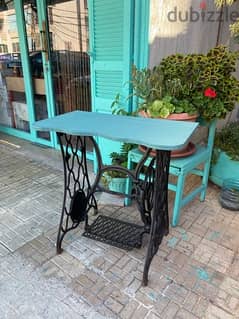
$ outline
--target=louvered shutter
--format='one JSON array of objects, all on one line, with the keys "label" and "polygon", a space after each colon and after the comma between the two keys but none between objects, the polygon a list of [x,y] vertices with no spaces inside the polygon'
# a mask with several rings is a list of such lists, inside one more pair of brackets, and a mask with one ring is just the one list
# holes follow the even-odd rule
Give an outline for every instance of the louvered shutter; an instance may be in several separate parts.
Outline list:
[{"label": "louvered shutter", "polygon": [[[119,92],[123,101],[129,94],[129,85],[132,57],[132,51],[133,43],[132,39],[133,31],[133,0],[89,0],[90,41],[91,69],[92,105],[92,110],[98,112],[111,113],[111,105],[116,96]],[[99,137],[98,141],[102,154],[103,159],[105,163],[110,163],[109,154],[113,151],[119,149],[119,143],[113,142]],[[129,109],[129,100],[124,102],[125,109]],[[114,130],[112,123],[108,123],[112,126],[112,130]]]}]

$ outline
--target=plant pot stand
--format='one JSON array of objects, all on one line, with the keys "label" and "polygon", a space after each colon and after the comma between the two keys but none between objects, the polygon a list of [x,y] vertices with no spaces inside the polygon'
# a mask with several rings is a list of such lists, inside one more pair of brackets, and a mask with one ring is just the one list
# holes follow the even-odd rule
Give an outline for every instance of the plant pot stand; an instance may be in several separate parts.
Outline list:
[{"label": "plant pot stand", "polygon": [[239,161],[235,161],[230,159],[225,152],[221,151],[219,151],[219,155],[216,161],[216,163],[211,163],[210,174],[209,179],[215,184],[221,187],[222,187],[223,181],[223,180],[232,178],[237,179],[239,179]]},{"label": "plant pot stand", "polygon": [[[196,147],[194,143],[190,142],[186,145],[186,146],[181,149],[171,151],[171,158],[177,158],[184,157],[192,155],[196,151]],[[158,119],[172,120],[179,121],[194,122],[198,119],[198,114],[180,113],[172,113],[166,118],[161,118],[159,117]],[[139,113],[140,117],[151,118],[150,114],[148,112],[144,111],[140,111]],[[139,145],[139,150],[145,153],[147,148],[143,145]],[[150,153],[151,156],[154,157],[156,153],[154,149],[152,149]]]},{"label": "plant pot stand", "polygon": [[[172,151],[171,152],[171,158],[175,158],[186,157],[191,155],[196,152],[196,147],[194,143],[190,142],[183,148],[178,150]],[[139,145],[138,147],[141,152],[145,153],[147,151],[147,147],[143,146],[144,145]],[[157,151],[152,149],[150,153],[150,156],[155,157]]]}]

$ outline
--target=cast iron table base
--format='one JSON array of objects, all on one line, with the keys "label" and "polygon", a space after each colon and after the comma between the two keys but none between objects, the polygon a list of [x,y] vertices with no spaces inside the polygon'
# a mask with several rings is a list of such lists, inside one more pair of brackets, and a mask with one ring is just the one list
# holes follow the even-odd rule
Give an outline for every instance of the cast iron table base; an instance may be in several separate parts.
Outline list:
[{"label": "cast iron table base", "polygon": [[[148,280],[148,272],[153,257],[157,252],[160,244],[164,236],[168,234],[169,230],[168,207],[168,179],[170,156],[170,151],[166,150],[157,150],[156,155],[151,161],[150,165],[145,168],[144,164],[149,156],[151,149],[147,151],[134,171],[118,166],[110,165],[103,165],[99,148],[93,137],[89,137],[94,149],[97,158],[98,170],[95,179],[92,184],[89,177],[86,156],[86,138],[81,136],[74,136],[63,133],[57,133],[60,144],[62,154],[64,169],[64,193],[62,211],[57,240],[57,252],[62,253],[62,242],[66,233],[77,227],[81,222],[85,222],[85,236],[105,242],[121,248],[128,249],[137,248],[141,247],[143,233],[149,233],[149,240],[144,267],[142,284],[147,286]],[[104,172],[113,170],[124,172],[132,181],[133,185],[133,193],[129,196],[136,200],[137,206],[144,226],[127,223],[109,217],[99,216],[90,226],[88,222],[88,213],[92,208],[96,214],[98,211],[97,202],[94,194],[99,191],[107,191],[99,183]],[[144,168],[144,180],[140,180],[139,176]]]}]

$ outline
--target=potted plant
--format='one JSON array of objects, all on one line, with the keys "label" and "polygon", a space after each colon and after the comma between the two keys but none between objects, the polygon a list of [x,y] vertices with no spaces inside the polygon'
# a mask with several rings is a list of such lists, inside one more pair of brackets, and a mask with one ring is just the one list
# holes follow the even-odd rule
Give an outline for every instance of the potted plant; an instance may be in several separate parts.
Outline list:
[{"label": "potted plant", "polygon": [[[147,117],[160,118],[164,118],[182,120],[195,120],[198,116],[197,110],[191,102],[185,98],[180,99],[177,93],[176,93],[179,89],[179,80],[167,81],[161,64],[153,68],[152,70],[148,69],[138,70],[133,66],[132,79],[132,84],[134,92],[134,95],[138,97],[140,102],[139,103],[137,111],[141,116]],[[170,83],[170,85],[166,85],[166,83]]]},{"label": "potted plant", "polygon": [[[187,121],[195,121],[198,117],[205,122],[210,122],[216,119],[226,118],[224,117],[233,110],[235,103],[239,101],[239,81],[234,77],[233,73],[236,69],[236,65],[239,54],[238,52],[232,52],[225,46],[221,45],[212,49],[206,54],[173,54],[163,59],[160,64],[151,69],[147,68],[142,70],[133,67],[132,76],[132,84],[134,95],[139,99],[138,108],[139,115],[146,117],[163,118]],[[189,143],[184,149],[170,153],[174,157],[186,156],[193,153],[196,149],[193,143]]]},{"label": "potted plant", "polygon": [[151,69],[138,70],[134,66],[132,74],[132,86],[134,91],[134,95],[139,98],[139,111],[145,115],[153,117],[170,118],[177,119],[177,116],[171,114],[196,114],[208,122],[220,118],[225,118],[228,112],[233,110],[235,103],[239,101],[239,81],[234,77],[233,73],[236,69],[236,63],[239,56],[239,52],[230,52],[226,46],[219,46],[212,49],[206,54],[177,54],[171,55],[163,59],[160,64]]},{"label": "potted plant", "polygon": [[[127,178],[127,174],[121,171],[113,170],[106,171],[103,176],[103,184],[112,191],[120,193],[125,193],[126,184]],[[120,152],[113,152],[110,154],[111,160],[111,164],[116,166],[120,166],[124,168],[127,168],[128,153],[134,146],[134,144],[127,143],[123,143],[121,147],[121,148]]]},{"label": "potted plant", "polygon": [[222,181],[230,178],[234,178],[239,180],[239,122],[233,122],[228,124],[223,128],[220,131],[216,132],[214,145],[213,156],[210,172],[210,180],[214,183],[221,187],[224,182]]}]

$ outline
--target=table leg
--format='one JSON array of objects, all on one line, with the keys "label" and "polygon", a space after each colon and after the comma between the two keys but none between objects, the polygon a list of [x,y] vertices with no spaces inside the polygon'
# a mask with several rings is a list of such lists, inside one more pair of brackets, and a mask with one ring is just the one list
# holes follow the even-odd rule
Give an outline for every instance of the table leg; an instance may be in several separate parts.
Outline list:
[{"label": "table leg", "polygon": [[155,172],[154,189],[153,200],[152,219],[150,231],[149,245],[148,246],[145,262],[143,276],[142,285],[146,286],[148,282],[148,273],[151,262],[154,256],[157,252],[162,240],[164,236],[168,234],[169,230],[168,205],[168,181],[170,158],[170,151],[163,151],[157,150],[155,158]]},{"label": "table leg", "polygon": [[[135,179],[133,179],[135,191],[135,198],[137,206],[141,216],[141,219],[145,226],[145,229],[149,232],[151,224],[151,215],[153,204],[153,199],[152,201],[155,176],[155,170],[154,166],[155,158],[152,159],[149,165],[145,166],[145,162],[146,162],[149,156],[151,150],[149,148],[138,164],[135,170]],[[145,179],[141,180],[140,176],[143,172],[144,178]]]},{"label": "table leg", "polygon": [[82,222],[85,221],[86,226],[88,223],[88,211],[92,208],[97,212],[97,203],[90,182],[88,173],[86,155],[86,141],[85,137],[73,136],[61,133],[57,133],[60,145],[62,155],[64,170],[64,192],[62,210],[56,245],[57,247],[57,254],[62,252],[61,244],[62,246],[62,241],[66,233],[75,228]]}]

